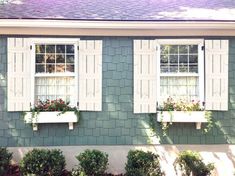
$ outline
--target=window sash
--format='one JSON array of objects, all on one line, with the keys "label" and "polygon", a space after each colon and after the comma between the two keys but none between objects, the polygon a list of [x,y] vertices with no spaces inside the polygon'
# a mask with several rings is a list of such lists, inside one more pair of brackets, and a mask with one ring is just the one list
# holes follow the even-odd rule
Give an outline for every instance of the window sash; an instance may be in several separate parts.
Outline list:
[{"label": "window sash", "polygon": [[[35,97],[36,93],[35,88],[36,88],[35,84],[35,80],[36,78],[45,77],[74,77],[74,92],[73,97],[75,97],[74,101],[74,105],[77,105],[78,99],[78,49],[77,51],[79,39],[72,39],[54,38],[32,38],[31,41],[32,50],[31,48],[32,63],[31,68],[32,68],[32,72],[31,81],[32,79],[31,86],[31,102],[35,102],[36,101]],[[35,46],[39,44],[49,44],[56,45],[60,44],[67,45],[74,45],[74,72],[66,72],[48,73],[37,73],[35,72],[36,58]]]},{"label": "window sash", "polygon": [[[158,66],[157,75],[157,95],[160,95],[157,97],[157,101],[160,102],[161,93],[160,90],[160,78],[166,76],[175,76],[180,77],[189,76],[193,76],[198,77],[199,89],[199,100],[202,102],[204,102],[204,52],[202,49],[204,45],[204,40],[202,39],[161,39],[157,40],[157,68]],[[162,73],[161,70],[161,60],[160,62],[161,54],[161,45],[198,45],[198,73],[189,73],[191,72],[186,73],[182,72],[168,73]]]}]

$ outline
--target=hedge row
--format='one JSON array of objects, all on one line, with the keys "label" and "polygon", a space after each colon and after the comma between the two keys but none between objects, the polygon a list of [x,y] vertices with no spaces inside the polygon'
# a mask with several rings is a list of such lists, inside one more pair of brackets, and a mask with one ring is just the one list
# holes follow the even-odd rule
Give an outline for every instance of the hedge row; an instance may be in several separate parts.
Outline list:
[{"label": "hedge row", "polygon": [[[5,148],[0,148],[0,176],[10,176],[31,175],[33,174],[37,176],[102,176],[107,175],[111,176],[113,174],[107,174],[106,172],[108,165],[108,154],[105,153],[98,150],[86,150],[82,153],[77,156],[76,157],[80,164],[70,172],[65,170],[65,158],[61,150],[57,149],[34,149],[26,154],[20,162],[19,167],[13,167],[10,163],[12,158],[12,154]],[[139,150],[130,150],[128,153],[126,166],[125,167],[126,173],[119,175],[132,176],[161,176],[166,175],[162,171],[160,165],[159,159],[159,155],[155,154],[151,152],[146,152]],[[184,151],[179,154],[175,161],[174,165],[176,172],[180,170],[183,175],[188,176],[209,176],[214,168],[214,165],[210,163],[211,164],[205,165],[198,153],[190,151]]]}]

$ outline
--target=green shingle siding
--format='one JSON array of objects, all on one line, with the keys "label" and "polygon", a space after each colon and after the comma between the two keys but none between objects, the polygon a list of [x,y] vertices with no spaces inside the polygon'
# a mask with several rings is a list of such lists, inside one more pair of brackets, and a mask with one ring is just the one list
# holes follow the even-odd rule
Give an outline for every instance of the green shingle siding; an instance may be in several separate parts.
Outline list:
[{"label": "green shingle siding", "polygon": [[[229,64],[229,112],[213,112],[213,117],[215,124],[213,129],[209,133],[205,134],[200,130],[195,130],[195,124],[173,124],[169,129],[167,137],[163,137],[160,125],[156,122],[151,123],[148,114],[133,114],[133,39],[124,37],[103,37],[103,92],[102,101],[103,112],[82,112],[80,122],[74,126],[74,130],[68,130],[68,124],[40,124],[38,132],[33,132],[31,126],[24,123],[21,113],[15,112],[8,113],[6,108],[7,104],[7,38],[0,38],[0,146],[38,146],[73,145],[114,145],[137,144],[148,144],[153,143],[149,136],[158,136],[160,144],[214,144],[235,143],[235,39],[230,39]],[[153,132],[150,126],[154,126],[155,130]]]}]

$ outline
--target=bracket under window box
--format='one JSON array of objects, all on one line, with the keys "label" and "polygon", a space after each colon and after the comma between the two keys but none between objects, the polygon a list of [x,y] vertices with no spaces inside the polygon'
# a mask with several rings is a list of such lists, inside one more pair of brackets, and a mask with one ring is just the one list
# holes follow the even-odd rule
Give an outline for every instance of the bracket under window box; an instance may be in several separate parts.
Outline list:
[{"label": "bracket under window box", "polygon": [[24,119],[26,123],[32,123],[33,129],[33,131],[37,131],[38,129],[38,124],[47,123],[68,123],[69,127],[69,130],[73,130],[73,123],[74,123],[78,122],[78,118],[76,114],[72,111],[68,111],[64,113],[58,112],[60,111],[57,111],[53,112],[42,112],[36,113],[36,111],[33,115],[33,112],[26,112]]},{"label": "bracket under window box", "polygon": [[167,123],[195,123],[196,125],[196,129],[201,129],[201,124],[207,122],[206,115],[206,111],[158,111],[157,114],[157,120],[158,122],[162,122],[166,127]]}]

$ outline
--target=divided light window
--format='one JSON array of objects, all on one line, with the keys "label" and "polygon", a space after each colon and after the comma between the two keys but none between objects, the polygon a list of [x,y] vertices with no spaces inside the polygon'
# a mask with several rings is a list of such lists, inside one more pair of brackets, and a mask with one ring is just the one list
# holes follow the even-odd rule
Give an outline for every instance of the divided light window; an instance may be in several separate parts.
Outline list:
[{"label": "divided light window", "polygon": [[204,101],[204,65],[202,47],[204,43],[200,40],[192,40],[186,41],[188,40],[159,40],[159,46],[160,50],[159,54],[160,68],[160,75],[159,82],[160,82],[158,90],[160,91],[158,95],[160,95],[159,102],[160,104],[164,101],[170,96],[176,99],[180,99],[188,101],[197,100]]},{"label": "divided light window", "polygon": [[38,43],[34,45],[35,61],[34,87],[34,102],[40,100],[46,101],[47,99],[52,100],[58,99],[60,98],[67,102],[70,102],[70,105],[76,105],[77,99],[76,93],[77,87],[76,89],[77,83],[77,70],[76,65],[77,65],[75,49],[76,48],[75,44],[65,43],[54,43],[56,44],[50,43]]}]

